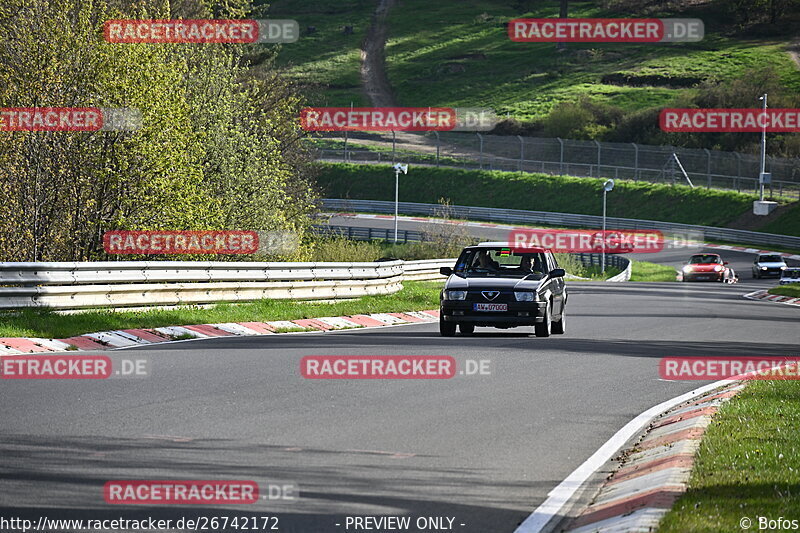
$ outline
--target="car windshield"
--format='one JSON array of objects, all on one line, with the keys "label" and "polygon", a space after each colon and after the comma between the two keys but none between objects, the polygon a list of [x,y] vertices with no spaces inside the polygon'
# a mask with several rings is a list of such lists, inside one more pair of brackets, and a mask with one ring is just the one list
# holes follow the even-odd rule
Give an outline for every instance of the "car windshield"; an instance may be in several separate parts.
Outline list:
[{"label": "car windshield", "polygon": [[456,265],[455,272],[466,277],[503,277],[520,278],[527,277],[533,280],[541,280],[548,271],[545,253],[524,253],[512,252],[510,248],[497,248],[467,248],[461,255]]},{"label": "car windshield", "polygon": [[763,255],[759,257],[759,262],[767,263],[776,262],[783,262],[783,260],[780,256],[776,255]]},{"label": "car windshield", "polygon": [[700,255],[695,255],[690,258],[689,263],[694,264],[719,263],[721,262],[720,257],[716,255],[706,254],[698,254]]}]

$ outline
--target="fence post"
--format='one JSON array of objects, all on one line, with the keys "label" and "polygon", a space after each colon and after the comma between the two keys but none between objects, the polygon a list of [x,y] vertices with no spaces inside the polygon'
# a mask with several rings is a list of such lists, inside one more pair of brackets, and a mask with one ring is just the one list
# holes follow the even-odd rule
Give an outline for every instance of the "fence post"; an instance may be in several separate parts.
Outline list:
[{"label": "fence post", "polygon": [[637,144],[635,143],[630,143],[633,145],[635,153],[634,172],[634,181],[638,181],[639,171],[639,149]]},{"label": "fence post", "polygon": [[704,149],[707,155],[707,189],[711,189],[711,153],[708,149]]},{"label": "fence post", "polygon": [[483,136],[480,135],[480,133],[476,132],[476,134],[479,140],[480,151],[479,156],[479,166],[482,171],[483,167]]},{"label": "fence post", "polygon": [[438,131],[434,130],[434,133],[436,137],[436,164],[437,168],[439,166],[440,156],[440,137]]},{"label": "fence post", "polygon": [[522,171],[522,163],[524,160],[524,142],[523,138],[519,135],[517,135],[518,140],[519,138],[520,144],[520,158],[518,168],[518,170]]},{"label": "fence post", "polygon": [[560,160],[559,162],[560,174],[563,175],[564,171],[563,172],[564,158],[564,144],[562,139],[560,138],[556,138],[560,144]]},{"label": "fence post", "polygon": [[595,140],[594,142],[595,142],[597,149],[597,178],[600,178],[601,153],[601,146],[599,142]]},{"label": "fence post", "polygon": [[392,130],[392,164],[396,163],[395,162],[395,158],[396,140],[396,134],[394,130]]}]

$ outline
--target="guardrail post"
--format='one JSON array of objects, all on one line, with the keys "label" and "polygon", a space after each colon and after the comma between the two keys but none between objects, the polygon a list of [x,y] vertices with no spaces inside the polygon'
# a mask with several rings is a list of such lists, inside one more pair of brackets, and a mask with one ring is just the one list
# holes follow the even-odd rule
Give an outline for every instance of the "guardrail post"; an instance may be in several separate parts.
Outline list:
[{"label": "guardrail post", "polygon": [[556,138],[560,144],[560,157],[559,166],[560,170],[559,171],[562,176],[564,173],[563,167],[564,165],[564,143],[562,139],[560,138]]},{"label": "guardrail post", "polygon": [[519,135],[517,135],[517,137],[520,143],[520,157],[518,166],[518,170],[521,171],[522,169],[522,164],[524,160],[524,142],[523,138]]},{"label": "guardrail post", "polygon": [[440,137],[438,131],[434,130],[434,133],[436,137],[436,164],[437,168],[439,166],[440,158]]},{"label": "guardrail post", "polygon": [[710,150],[706,149],[704,149],[707,155],[707,189],[711,189],[711,154]]},{"label": "guardrail post", "polygon": [[635,154],[634,169],[634,181],[638,181],[639,171],[639,148],[637,144],[635,143],[630,143],[633,145]]}]

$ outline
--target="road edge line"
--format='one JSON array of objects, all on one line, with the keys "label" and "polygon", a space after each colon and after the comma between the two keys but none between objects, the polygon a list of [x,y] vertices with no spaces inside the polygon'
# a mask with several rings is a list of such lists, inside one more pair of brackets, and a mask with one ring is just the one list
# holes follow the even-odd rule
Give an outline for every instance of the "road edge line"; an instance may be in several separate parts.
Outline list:
[{"label": "road edge line", "polygon": [[540,505],[515,529],[514,533],[541,533],[560,512],[586,480],[605,464],[634,436],[652,422],[652,420],[664,412],[676,406],[721,387],[737,381],[727,379],[717,381],[661,403],[648,409],[630,421],[618,431],[591,456],[571,473],[558,485],[548,493],[548,498]]}]

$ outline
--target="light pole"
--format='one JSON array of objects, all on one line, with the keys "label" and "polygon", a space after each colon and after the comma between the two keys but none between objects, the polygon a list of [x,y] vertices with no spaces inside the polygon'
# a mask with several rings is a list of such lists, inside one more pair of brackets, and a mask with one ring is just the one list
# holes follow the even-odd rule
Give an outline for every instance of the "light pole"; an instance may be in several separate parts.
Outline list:
[{"label": "light pole", "polygon": [[606,197],[607,193],[613,190],[614,184],[614,179],[609,179],[604,182],[603,189],[603,210],[602,233],[602,248],[601,269],[601,273],[605,273],[605,269],[606,229]]},{"label": "light pole", "polygon": [[761,167],[759,179],[760,189],[760,201],[764,201],[764,183],[766,168],[766,143],[767,109],[767,93],[764,93],[763,96],[759,97],[759,100],[763,101],[762,124],[761,160]]},{"label": "light pole", "polygon": [[395,245],[398,241],[398,218],[399,196],[399,173],[407,174],[408,166],[407,164],[396,163],[393,167],[395,171],[395,176],[396,180],[395,187],[395,205],[394,228],[394,239]]}]

